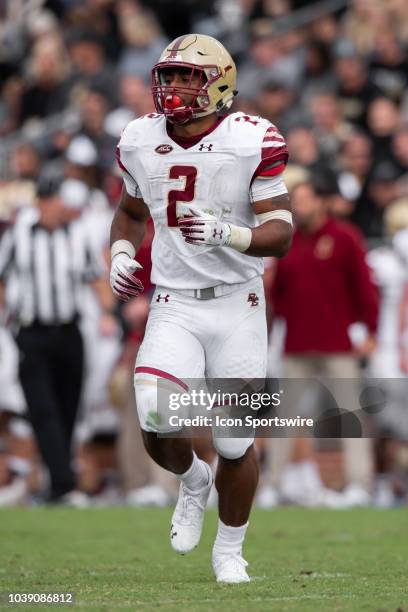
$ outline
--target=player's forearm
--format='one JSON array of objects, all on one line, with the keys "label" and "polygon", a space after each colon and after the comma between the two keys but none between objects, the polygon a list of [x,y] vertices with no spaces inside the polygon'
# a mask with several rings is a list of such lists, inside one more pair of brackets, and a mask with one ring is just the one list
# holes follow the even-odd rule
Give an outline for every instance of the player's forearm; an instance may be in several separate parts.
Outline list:
[{"label": "player's forearm", "polygon": [[120,203],[115,213],[111,228],[110,243],[111,245],[120,240],[130,242],[133,246],[136,253],[143,239],[146,227],[146,223],[149,216],[149,211],[142,199],[134,198],[130,196],[123,190]]},{"label": "player's forearm", "polygon": [[135,219],[126,211],[118,207],[115,213],[111,228],[110,241],[110,245],[119,240],[127,240],[133,245],[136,251],[137,251],[143,239],[146,227],[146,221]]},{"label": "player's forearm", "polygon": [[136,275],[137,270],[142,268],[141,264],[135,260],[136,253],[143,239],[147,220],[149,216],[148,208],[142,199],[130,196],[124,188],[122,194],[121,201],[113,219],[111,230],[111,256],[110,285],[115,296],[124,301],[137,297],[143,289],[143,285]]},{"label": "player's forearm", "polygon": [[257,257],[267,257],[271,256],[279,258],[285,256],[290,247],[292,238],[293,229],[291,225],[285,221],[277,219],[267,222],[252,230],[252,235],[250,244],[245,254]]}]

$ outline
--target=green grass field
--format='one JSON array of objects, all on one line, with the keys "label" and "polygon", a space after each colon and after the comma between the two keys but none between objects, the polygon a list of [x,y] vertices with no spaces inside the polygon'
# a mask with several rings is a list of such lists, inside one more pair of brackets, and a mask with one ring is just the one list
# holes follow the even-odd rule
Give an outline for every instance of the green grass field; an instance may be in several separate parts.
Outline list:
[{"label": "green grass field", "polygon": [[[236,586],[218,585],[214,581],[210,564],[211,547],[216,531],[216,513],[208,511],[202,540],[198,549],[186,556],[179,556],[172,552],[167,538],[171,510],[96,509],[95,510],[43,509],[13,509],[0,511],[0,593],[11,592],[74,592],[76,605],[64,608],[99,611],[142,610],[262,610],[292,611],[343,610],[408,611],[408,509],[384,511],[369,510],[339,511],[284,509],[269,512],[253,511],[244,554],[250,563],[251,583]],[[0,609],[51,610],[51,606],[7,606],[2,602]]]}]

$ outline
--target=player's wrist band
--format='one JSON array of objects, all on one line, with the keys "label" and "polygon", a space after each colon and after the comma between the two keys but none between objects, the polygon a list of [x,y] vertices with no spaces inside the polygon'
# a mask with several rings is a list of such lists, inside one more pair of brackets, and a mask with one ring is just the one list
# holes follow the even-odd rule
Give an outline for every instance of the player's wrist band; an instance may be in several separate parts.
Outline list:
[{"label": "player's wrist band", "polygon": [[229,224],[231,232],[229,241],[228,246],[240,252],[245,252],[249,248],[252,238],[252,233],[251,229],[237,226]]},{"label": "player's wrist band", "polygon": [[134,259],[136,252],[135,248],[131,242],[127,240],[121,239],[114,242],[111,246],[111,259],[113,259],[116,255],[120,253],[124,253],[128,255],[132,259]]}]

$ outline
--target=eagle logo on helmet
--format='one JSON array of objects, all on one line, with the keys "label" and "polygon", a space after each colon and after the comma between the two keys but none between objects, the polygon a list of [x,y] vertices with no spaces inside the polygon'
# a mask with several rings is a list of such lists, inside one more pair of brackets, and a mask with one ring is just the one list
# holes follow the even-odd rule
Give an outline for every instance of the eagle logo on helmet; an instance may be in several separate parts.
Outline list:
[{"label": "eagle logo on helmet", "polygon": [[[231,56],[221,43],[212,37],[199,34],[190,34],[177,37],[163,52],[159,60],[152,69],[152,95],[157,112],[165,115],[171,123],[182,124],[194,119],[229,109],[236,94],[236,69],[235,64]],[[177,68],[183,69],[190,79],[181,85],[167,85],[165,79],[166,72]],[[189,103],[183,103],[183,96],[189,96]]]}]

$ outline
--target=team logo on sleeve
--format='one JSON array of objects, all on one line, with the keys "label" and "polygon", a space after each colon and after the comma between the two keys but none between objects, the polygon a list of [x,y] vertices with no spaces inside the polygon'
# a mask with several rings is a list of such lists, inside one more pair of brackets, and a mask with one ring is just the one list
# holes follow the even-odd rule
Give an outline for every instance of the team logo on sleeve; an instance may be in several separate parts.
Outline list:
[{"label": "team logo on sleeve", "polygon": [[162,155],[170,153],[173,149],[172,145],[168,144],[163,144],[161,145],[160,145],[155,148],[155,152]]}]

